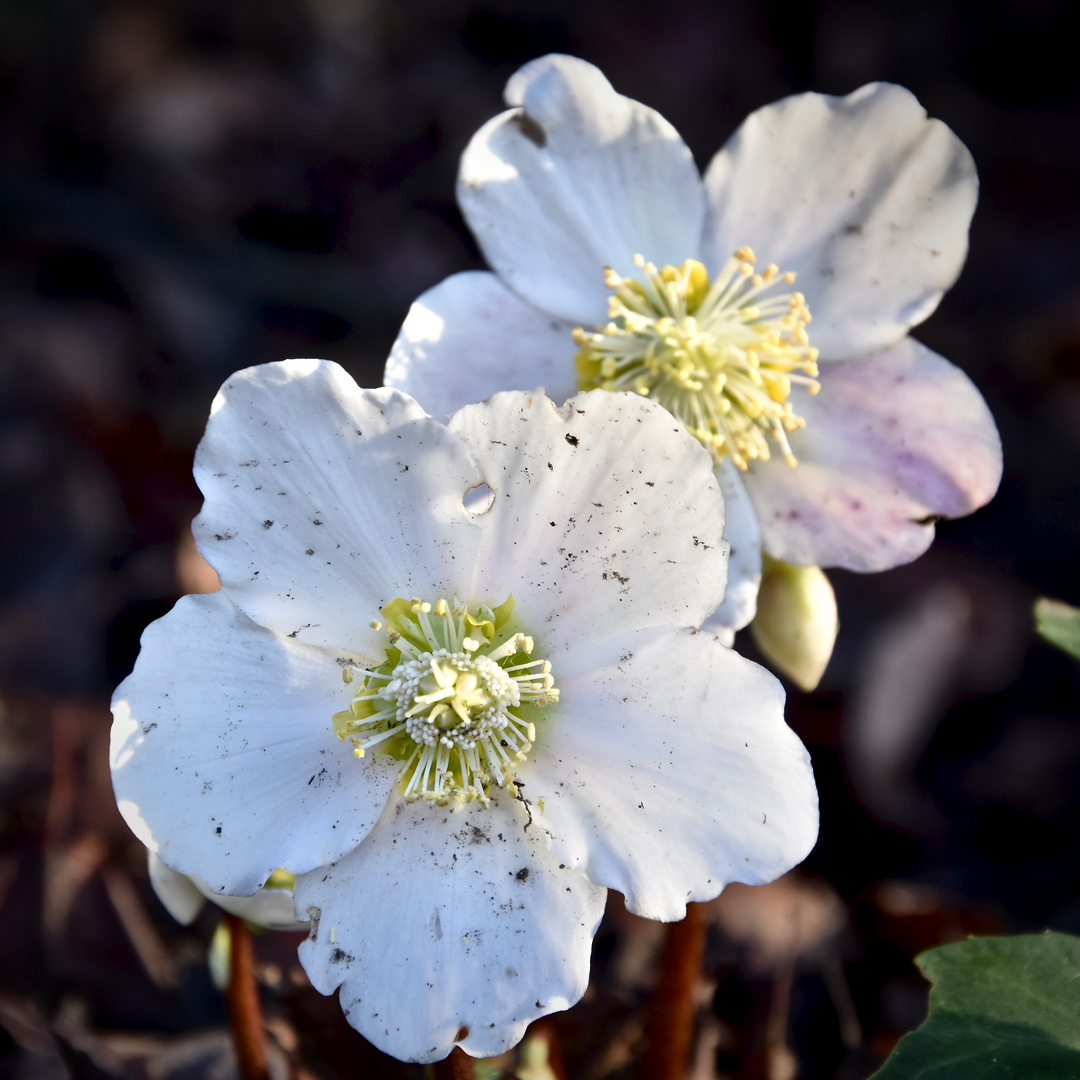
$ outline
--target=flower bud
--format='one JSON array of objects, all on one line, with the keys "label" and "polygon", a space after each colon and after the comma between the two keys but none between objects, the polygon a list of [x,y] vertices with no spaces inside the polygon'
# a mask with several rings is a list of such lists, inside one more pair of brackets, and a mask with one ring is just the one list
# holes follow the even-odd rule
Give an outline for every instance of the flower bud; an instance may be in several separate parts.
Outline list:
[{"label": "flower bud", "polygon": [[756,616],[750,626],[756,644],[771,664],[804,692],[816,688],[829,662],[838,630],[838,617],[834,591],[825,573],[818,566],[799,566],[765,556]]}]

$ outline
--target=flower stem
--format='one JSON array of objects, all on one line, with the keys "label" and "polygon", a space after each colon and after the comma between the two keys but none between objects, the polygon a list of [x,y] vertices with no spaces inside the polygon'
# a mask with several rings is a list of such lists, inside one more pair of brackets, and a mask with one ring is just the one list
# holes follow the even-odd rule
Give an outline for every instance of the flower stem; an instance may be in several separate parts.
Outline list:
[{"label": "flower stem", "polygon": [[253,940],[250,931],[243,919],[230,914],[225,915],[230,932],[230,976],[226,994],[230,1023],[241,1080],[269,1080],[268,1054],[261,1006],[255,977]]},{"label": "flower stem", "polygon": [[475,1080],[475,1063],[473,1058],[468,1055],[456,1045],[447,1058],[435,1063],[434,1068],[434,1074],[435,1080]]},{"label": "flower stem", "polygon": [[706,932],[705,905],[689,902],[685,919],[668,927],[658,981],[649,1004],[645,1028],[646,1048],[641,1060],[638,1076],[648,1080],[684,1080],[690,1056],[695,1027],[696,1005],[694,999],[694,991],[702,969]]}]

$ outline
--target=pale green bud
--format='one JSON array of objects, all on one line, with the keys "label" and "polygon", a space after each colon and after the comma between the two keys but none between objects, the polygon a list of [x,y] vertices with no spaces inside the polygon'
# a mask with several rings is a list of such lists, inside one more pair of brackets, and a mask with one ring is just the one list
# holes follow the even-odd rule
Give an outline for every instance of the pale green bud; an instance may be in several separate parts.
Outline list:
[{"label": "pale green bud", "polygon": [[770,663],[802,690],[809,691],[816,688],[829,662],[838,630],[838,616],[834,592],[826,574],[818,566],[799,566],[765,556],[756,616],[750,626],[755,642]]}]

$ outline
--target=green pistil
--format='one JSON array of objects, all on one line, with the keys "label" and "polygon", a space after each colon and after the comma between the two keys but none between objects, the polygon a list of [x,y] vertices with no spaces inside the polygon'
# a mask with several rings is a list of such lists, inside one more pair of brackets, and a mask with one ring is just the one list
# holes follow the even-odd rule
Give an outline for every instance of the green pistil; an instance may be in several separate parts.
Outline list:
[{"label": "green pistil", "polygon": [[512,596],[496,608],[479,605],[471,610],[458,602],[394,599],[382,611],[385,621],[372,624],[389,635],[384,662],[371,670],[345,668],[342,675],[348,684],[360,673],[364,682],[347,709],[332,717],[338,738],[351,740],[358,758],[374,747],[377,754],[389,753],[403,763],[398,778],[399,789],[407,800],[424,799],[442,804],[457,795],[488,805],[490,784],[509,787],[536,738],[535,726],[523,713],[524,706],[543,706],[559,701],[547,661],[529,659],[535,644],[526,634],[505,632],[515,606]]}]

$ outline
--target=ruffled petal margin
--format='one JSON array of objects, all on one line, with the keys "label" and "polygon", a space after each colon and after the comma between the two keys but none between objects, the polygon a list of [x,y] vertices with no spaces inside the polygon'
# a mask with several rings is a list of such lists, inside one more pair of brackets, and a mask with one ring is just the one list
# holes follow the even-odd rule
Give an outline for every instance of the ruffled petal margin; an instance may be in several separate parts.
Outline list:
[{"label": "ruffled petal margin", "polygon": [[255,625],[220,592],[182,598],[169,614],[147,627],[135,669],[114,693],[111,761],[114,787],[120,811],[138,839],[176,871],[201,879],[212,892],[249,897],[280,867],[296,874],[329,863],[354,847],[376,823],[394,783],[398,763],[388,759],[358,761],[332,730],[332,715],[347,705],[350,695],[342,682],[341,663],[350,656],[296,643]]},{"label": "ruffled petal margin", "polygon": [[607,265],[626,275],[636,273],[631,259],[638,253],[658,264],[678,264],[698,253],[705,208],[704,190],[692,155],[674,128],[657,112],[615,92],[598,68],[572,56],[548,55],[526,64],[508,82],[504,98],[512,108],[492,119],[473,136],[462,157],[457,190],[458,202],[490,265],[512,289],[544,311],[589,327],[606,320],[607,300],[603,271]]},{"label": "ruffled petal margin", "polygon": [[550,398],[560,403],[577,391],[574,363],[573,325],[543,312],[519,298],[491,272],[471,271],[451,276],[421,295],[412,305],[390,353],[384,376],[385,384],[410,394],[432,415],[443,416],[505,390],[528,390],[542,385]]},{"label": "ruffled petal margin", "polygon": [[527,768],[521,773],[539,825],[552,836],[552,850],[564,864],[580,869],[591,880],[623,892],[629,910],[644,917],[672,921],[683,918],[686,902],[712,899],[733,880],[753,884],[771,881],[805,858],[816,840],[818,824],[817,797],[808,751],[784,722],[784,690],[772,675],[701,631],[652,630],[616,636],[597,648],[568,657],[560,669],[561,700],[549,723],[545,722]]},{"label": "ruffled petal margin", "polygon": [[816,397],[800,396],[795,409],[808,423],[789,437],[798,465],[792,468],[779,459],[753,463],[744,480],[761,522],[765,551],[776,558],[803,565],[836,566],[863,572],[881,571],[911,561],[924,552],[933,539],[936,518],[964,516],[988,502],[997,489],[1002,473],[1002,448],[994,420],[981,394],[960,369],[911,338],[864,359],[822,365],[822,389]]},{"label": "ruffled petal margin", "polygon": [[971,153],[944,123],[930,119],[916,98],[903,87],[877,82],[842,98],[810,93],[786,98],[752,113],[713,160],[706,173],[709,206],[704,245],[710,266],[720,266],[739,246],[750,245],[760,260],[797,273],[797,288],[805,294],[813,319],[809,340],[829,359],[847,360],[896,343],[913,326],[926,319],[955,280],[966,258],[969,226],[979,189]]},{"label": "ruffled petal margin", "polygon": [[493,1056],[518,1043],[532,1019],[572,1006],[587,989],[591,943],[604,909],[606,891],[558,863],[520,802],[500,791],[486,810],[473,803],[443,807],[394,799],[367,840],[339,863],[299,878],[296,887],[297,909],[312,919],[312,935],[300,947],[300,958],[316,990],[328,995],[341,985],[340,1000],[349,1022],[380,1049],[404,1061],[428,1062],[444,1058],[456,1044],[475,1056]]}]

